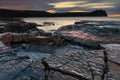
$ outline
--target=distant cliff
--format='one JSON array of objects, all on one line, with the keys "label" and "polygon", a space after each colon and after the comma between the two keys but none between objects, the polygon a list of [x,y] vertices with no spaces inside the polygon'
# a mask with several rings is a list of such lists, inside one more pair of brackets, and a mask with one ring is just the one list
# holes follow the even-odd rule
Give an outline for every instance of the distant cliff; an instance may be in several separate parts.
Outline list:
[{"label": "distant cliff", "polygon": [[55,17],[53,16],[62,17],[64,16],[65,17],[80,17],[78,16],[83,17],[100,17],[104,16],[102,17],[107,17],[107,15],[106,11],[102,10],[94,10],[96,11],[88,12],[73,12],[59,13],[55,13],[55,14],[51,16]]},{"label": "distant cliff", "polygon": [[73,12],[59,13],[49,13],[45,11],[37,11],[23,10],[12,10],[4,9],[0,9],[0,17],[90,17],[88,16],[93,17],[106,17],[107,15],[106,11],[102,10],[97,10],[90,12]]}]

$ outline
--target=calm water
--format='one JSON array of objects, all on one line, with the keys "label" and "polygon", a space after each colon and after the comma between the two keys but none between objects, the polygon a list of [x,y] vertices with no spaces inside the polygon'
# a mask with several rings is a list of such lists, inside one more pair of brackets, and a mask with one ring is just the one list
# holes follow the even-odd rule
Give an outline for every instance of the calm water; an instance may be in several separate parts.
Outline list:
[{"label": "calm water", "polygon": [[120,21],[120,18],[116,18],[102,17],[61,17],[51,18],[47,18],[43,17],[45,18],[24,18],[23,20],[27,22],[34,22],[38,24],[43,24],[43,22],[53,22],[56,24],[53,26],[49,26],[39,27],[37,28],[42,29],[47,32],[51,32],[51,30],[56,30],[60,27],[66,25],[75,24],[73,23],[77,21],[88,20],[101,21]]}]

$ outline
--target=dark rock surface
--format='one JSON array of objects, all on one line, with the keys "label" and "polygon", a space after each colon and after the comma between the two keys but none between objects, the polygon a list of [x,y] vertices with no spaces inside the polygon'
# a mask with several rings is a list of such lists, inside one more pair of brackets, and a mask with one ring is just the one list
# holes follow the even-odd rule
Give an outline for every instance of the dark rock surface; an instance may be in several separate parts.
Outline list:
[{"label": "dark rock surface", "polygon": [[[0,76],[1,80],[24,80],[28,79],[37,80],[44,80],[45,78],[44,66],[42,65],[40,60],[44,57],[46,61],[47,61],[49,65],[55,68],[60,69],[64,71],[68,71],[82,76],[82,77],[87,78],[91,80],[94,78],[94,80],[101,80],[101,76],[103,75],[104,66],[105,66],[103,50],[90,50],[85,48],[81,46],[75,45],[68,45],[60,47],[54,48],[49,46],[49,47],[42,46],[37,45],[39,46],[32,45],[31,49],[19,49],[19,50],[16,55],[8,54],[10,55],[4,54],[0,54]],[[120,68],[119,57],[120,45],[118,44],[104,44],[100,45],[102,46],[106,49],[107,53],[109,70],[108,75],[108,80],[115,79],[115,80],[119,80]],[[51,70],[49,76],[48,75],[49,80],[64,80],[69,79],[74,80],[78,80],[78,79],[72,76],[62,74],[59,72]],[[50,52],[53,52],[53,54],[46,54]],[[40,51],[35,51],[38,49],[40,49]],[[50,51],[50,50],[54,50],[55,51]],[[19,45],[18,48],[20,48]],[[17,49],[17,46],[16,47]]]},{"label": "dark rock surface", "polygon": [[[67,71],[73,72],[78,74],[82,76],[91,80],[92,80],[92,73],[94,76],[95,80],[100,80],[101,78],[103,68],[104,64],[103,56],[105,56],[102,53],[102,51],[82,51],[78,49],[73,49],[67,50],[65,53],[63,49],[60,51],[63,51],[63,53],[59,54],[51,55],[47,60],[50,65],[50,66],[61,69]],[[63,76],[63,80],[65,80],[66,76],[61,74]],[[55,74],[53,75],[52,73],[52,76],[56,76]],[[92,69],[93,73],[91,71]],[[56,71],[55,73],[57,73]]]},{"label": "dark rock surface", "polygon": [[55,32],[63,37],[62,38],[69,40],[72,40],[73,42],[77,42],[90,45],[99,44],[104,43],[102,44],[116,43],[120,43],[120,30],[119,26],[120,26],[119,22],[103,21],[84,21],[79,23],[75,22],[78,24],[64,26],[60,28]]},{"label": "dark rock surface", "polygon": [[107,45],[102,44],[103,47],[106,48],[108,55],[109,64],[108,62],[109,68],[109,74],[110,80],[112,79],[119,80],[120,78],[119,74],[120,76],[120,52],[119,54],[120,50],[120,45],[118,44],[105,44]]},{"label": "dark rock surface", "polygon": [[[10,48],[11,52],[5,53],[0,54],[0,80],[68,80],[66,79],[75,80],[81,80],[70,74],[64,74],[64,72],[67,72],[81,77],[85,79],[82,80],[119,80],[120,78],[120,50],[120,46],[119,42],[120,38],[120,32],[115,32],[114,29],[93,27],[91,26],[96,26],[90,23],[89,24],[85,22],[85,24],[77,24],[63,27],[59,29],[57,33],[60,35],[49,37],[54,41],[54,45],[50,43],[46,45],[41,45],[26,43],[15,43],[8,47],[9,46],[4,45],[5,47]],[[46,70],[44,65],[41,63],[44,58],[46,62],[46,64],[53,68]],[[62,41],[66,43],[65,45],[59,45],[58,47],[58,44],[63,44]],[[45,75],[46,72],[49,72],[49,75]],[[1,45],[0,44],[2,50],[3,48],[2,43]],[[106,23],[102,23],[104,24],[108,24],[108,22]],[[113,24],[117,25],[119,24],[115,23]],[[107,43],[111,43],[112,44],[107,44]],[[117,43],[117,44],[113,44],[113,43]],[[100,24],[96,25],[97,26]]]},{"label": "dark rock surface", "polygon": [[[82,51],[79,49],[72,49],[74,48],[66,50],[66,48],[62,48],[60,49],[59,49],[61,53],[62,54],[56,54],[52,55],[46,59],[50,66],[55,67],[53,68],[58,68],[64,71],[68,71],[76,73],[81,75],[82,76],[91,80],[93,80],[94,77],[94,80],[101,80],[103,73],[104,67],[105,66],[104,57],[105,55],[103,54],[103,50],[94,50]],[[112,80],[110,79],[115,80],[119,80],[120,78],[119,76],[120,72],[120,62],[119,64],[120,57],[119,53],[120,47],[120,45],[114,44],[108,44],[106,45],[102,45],[105,49],[106,47],[108,58],[108,66],[109,70],[108,73],[108,77],[105,77],[105,79]],[[59,77],[57,78],[60,78],[60,75],[62,79],[59,80],[66,80],[67,76],[63,74],[61,74],[58,72],[54,72],[54,75],[51,70],[51,76],[55,77],[56,76],[59,74]],[[55,80],[54,78],[51,80]],[[58,50],[57,52],[59,52]],[[72,80],[72,78],[70,79]],[[76,78],[75,80],[77,80]]]},{"label": "dark rock surface", "polygon": [[[30,22],[32,23],[21,21],[23,20],[17,20],[13,18],[13,20],[11,17],[10,21],[6,20],[1,22],[3,22],[3,24],[0,23],[1,24],[0,27],[0,33],[12,32],[13,33],[30,33],[38,35],[39,35],[51,35],[46,33],[46,34],[45,33],[45,31],[41,30],[43,29],[39,29],[37,28],[38,24],[34,23]],[[5,19],[6,19],[6,18],[5,17]]]}]

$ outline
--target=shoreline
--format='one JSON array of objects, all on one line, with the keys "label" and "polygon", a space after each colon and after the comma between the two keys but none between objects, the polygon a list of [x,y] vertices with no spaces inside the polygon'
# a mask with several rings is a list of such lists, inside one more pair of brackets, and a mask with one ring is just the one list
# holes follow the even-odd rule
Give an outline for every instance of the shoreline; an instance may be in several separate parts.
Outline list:
[{"label": "shoreline", "polygon": [[[116,41],[120,42],[120,31],[116,29],[90,27],[96,25],[98,25],[89,22],[77,22],[80,24],[75,24],[59,28],[54,34],[54,35],[44,32],[46,31],[36,29],[37,25],[29,25],[33,23],[31,23],[23,22],[16,25],[17,24],[9,24],[10,28],[12,28],[12,32],[6,33],[1,33],[0,38],[1,43],[0,46],[1,51],[6,51],[5,53],[1,52],[0,55],[0,66],[1,64],[0,71],[1,69],[0,75],[0,79],[3,80],[9,80],[7,79],[14,80],[24,80],[28,79],[43,80],[47,79],[56,80],[56,79],[63,80],[71,79],[72,80],[77,80],[79,79],[74,76],[76,76],[82,79],[90,80],[94,79],[96,80],[107,79],[107,78],[111,79],[115,79],[119,80],[120,68],[119,63],[120,65],[120,52],[120,44],[116,44],[115,40]],[[109,24],[109,20],[108,22],[100,22],[100,24]],[[102,40],[103,41],[107,44],[101,44]],[[49,65],[47,69],[44,63],[48,65]],[[19,33],[20,29],[24,32],[20,33]],[[100,77],[103,76],[107,76],[105,75],[110,75],[107,77]],[[119,24],[114,22],[110,24]],[[108,35],[113,36],[115,36],[110,38]],[[16,27],[20,27],[18,31]],[[7,32],[10,30],[7,26],[8,31],[5,32]],[[28,33],[24,33],[28,31],[31,31]],[[50,72],[49,75],[44,73],[47,73]],[[10,49],[10,52],[6,50]],[[105,70],[107,69],[111,70],[109,71]],[[46,60],[44,61],[42,63],[42,60]],[[21,25],[23,26],[18,26]],[[35,32],[32,31],[34,30]],[[103,38],[106,37],[108,38]],[[88,46],[90,47],[85,47]]]}]

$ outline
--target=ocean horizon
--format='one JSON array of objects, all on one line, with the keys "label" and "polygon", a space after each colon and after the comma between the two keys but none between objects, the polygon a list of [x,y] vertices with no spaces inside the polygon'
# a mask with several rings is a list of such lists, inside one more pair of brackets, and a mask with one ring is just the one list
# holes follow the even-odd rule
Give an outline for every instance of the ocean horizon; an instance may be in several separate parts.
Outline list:
[{"label": "ocean horizon", "polygon": [[43,29],[44,31],[49,32],[56,30],[61,27],[67,25],[71,25],[75,23],[73,22],[87,21],[87,20],[90,21],[120,21],[120,17],[33,17],[29,18],[23,18],[22,17],[23,21],[28,22],[33,22],[39,24],[37,25],[41,25],[45,22],[52,22],[56,24],[54,25],[53,25],[47,26],[49,25],[42,27],[40,27],[38,26],[39,29]]}]

